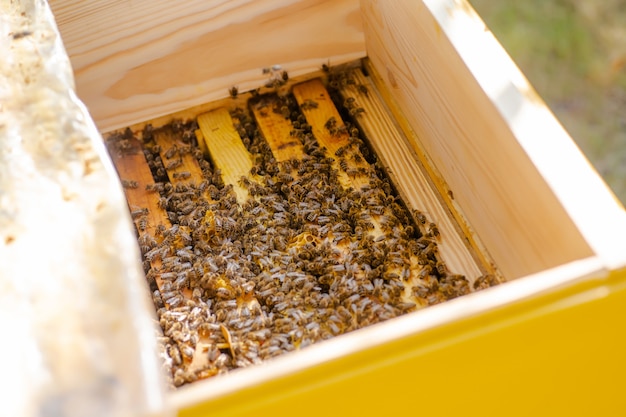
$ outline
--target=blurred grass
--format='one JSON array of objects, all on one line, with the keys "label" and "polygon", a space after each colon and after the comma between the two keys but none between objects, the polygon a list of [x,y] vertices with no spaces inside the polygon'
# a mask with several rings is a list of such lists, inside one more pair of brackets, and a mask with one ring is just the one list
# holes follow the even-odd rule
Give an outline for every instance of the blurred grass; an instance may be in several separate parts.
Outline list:
[{"label": "blurred grass", "polygon": [[575,141],[622,202],[626,204],[626,5],[623,0],[528,0],[524,1],[502,0],[469,0],[472,5],[571,135]]}]

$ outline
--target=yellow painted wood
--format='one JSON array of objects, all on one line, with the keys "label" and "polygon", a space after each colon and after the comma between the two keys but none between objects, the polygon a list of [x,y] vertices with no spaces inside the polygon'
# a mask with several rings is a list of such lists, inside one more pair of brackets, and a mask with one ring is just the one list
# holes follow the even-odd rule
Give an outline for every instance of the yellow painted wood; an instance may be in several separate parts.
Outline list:
[{"label": "yellow painted wood", "polygon": [[626,270],[606,274],[598,271],[588,279],[567,285],[546,293],[452,322],[381,345],[347,354],[339,358],[207,401],[194,404],[186,397],[188,406],[179,410],[180,417],[269,415],[278,416],[363,415],[414,415],[421,414],[439,416],[459,415],[482,416],[552,416],[556,415],[583,416],[595,415],[618,416],[626,409],[626,398],[622,394],[626,371],[626,361],[621,359],[626,348],[626,335],[616,330],[617,318],[626,314]]},{"label": "yellow painted wood", "polygon": [[[469,222],[482,240],[505,277],[512,279],[592,255],[591,249],[512,131],[511,127],[490,98],[498,92],[484,89],[467,66],[498,65],[504,60],[510,65],[510,60],[505,54],[481,57],[478,51],[471,57],[460,57],[459,49],[481,51],[476,45],[462,42],[478,30],[470,25],[452,27],[457,16],[472,9],[467,3],[450,1],[439,2],[402,0],[393,2],[362,0],[362,7],[368,56],[388,87],[388,96],[400,106],[408,124],[441,174]],[[554,138],[540,133],[531,140],[544,142],[546,148]],[[454,45],[443,31],[456,30],[458,40]],[[549,163],[558,164],[559,159],[556,155]],[[506,95],[505,88],[499,92]]]},{"label": "yellow painted wood", "polygon": [[243,92],[264,85],[268,79],[261,69],[279,64],[293,76],[315,71],[326,61],[337,64],[365,56],[358,0],[300,0],[212,1],[182,0],[174,4],[167,0],[95,0],[87,2],[52,0],[50,3],[74,70],[78,93],[102,131],[115,129],[228,96],[228,90],[235,85]]},{"label": "yellow painted wood", "polygon": [[225,184],[231,184],[240,204],[244,202],[248,197],[248,192],[240,183],[241,177],[248,176],[252,167],[252,160],[250,155],[234,127],[233,122],[227,109],[221,108],[199,115],[197,119],[215,168],[220,170]]},{"label": "yellow painted wood", "polygon": [[463,235],[448,209],[441,203],[441,198],[428,179],[421,163],[402,132],[391,116],[387,107],[368,78],[364,76],[360,68],[350,72],[349,76],[355,83],[345,84],[340,90],[343,99],[353,99],[353,108],[362,108],[364,111],[355,121],[369,140],[375,152],[405,203],[412,210],[419,210],[426,214],[431,221],[435,222],[444,238],[438,243],[439,254],[451,271],[462,271],[471,283],[486,270],[494,272],[488,262],[480,264],[475,260],[478,256],[475,251],[469,248]]}]

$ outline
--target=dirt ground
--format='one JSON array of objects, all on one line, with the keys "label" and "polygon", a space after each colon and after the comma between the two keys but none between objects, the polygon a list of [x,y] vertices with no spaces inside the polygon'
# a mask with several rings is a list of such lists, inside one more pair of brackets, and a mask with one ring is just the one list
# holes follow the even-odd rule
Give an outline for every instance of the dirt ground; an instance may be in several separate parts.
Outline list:
[{"label": "dirt ground", "polygon": [[626,204],[626,3],[622,0],[528,0],[524,1],[504,0],[469,0],[472,5],[568,131],[575,141],[622,202]]}]

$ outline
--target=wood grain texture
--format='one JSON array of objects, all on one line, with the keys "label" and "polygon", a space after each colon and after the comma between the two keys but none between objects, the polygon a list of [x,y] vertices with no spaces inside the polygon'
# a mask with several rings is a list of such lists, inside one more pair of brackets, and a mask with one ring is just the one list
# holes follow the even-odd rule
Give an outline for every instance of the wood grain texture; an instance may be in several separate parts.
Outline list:
[{"label": "wood grain texture", "polygon": [[305,154],[303,146],[299,139],[290,133],[294,128],[290,120],[286,119],[283,115],[273,111],[273,107],[277,105],[275,100],[268,98],[256,103],[250,106],[260,131],[267,142],[275,158],[279,163],[291,159],[301,159]]},{"label": "wood grain texture", "polygon": [[486,271],[495,275],[503,282],[504,278],[485,245],[468,221],[454,197],[454,192],[443,179],[441,174],[427,154],[395,101],[390,97],[387,85],[369,59],[363,59],[363,67],[367,72],[367,77],[374,86],[377,94],[382,100],[388,109],[395,124],[399,128],[419,160],[415,161],[422,167],[443,208],[445,205],[454,219],[456,228],[460,229],[460,233],[466,241],[466,245],[474,249],[473,253],[478,260],[478,264],[486,269]]},{"label": "wood grain texture", "polygon": [[290,0],[220,1],[186,0],[173,3],[167,0],[105,1],[74,2],[65,0],[51,0],[50,4],[54,13],[75,73],[78,94],[87,105],[100,130],[108,131],[227,96],[229,87],[236,85],[243,91],[262,86],[267,80],[261,69],[278,63],[293,75],[312,72],[329,60],[334,65],[364,56],[364,44],[358,0]]},{"label": "wood grain texture", "polygon": [[[167,215],[159,206],[159,192],[146,192],[146,185],[154,185],[154,180],[149,167],[141,150],[141,146],[138,140],[132,138],[133,148],[132,152],[111,152],[110,154],[121,180],[137,181],[137,188],[123,188],[131,211],[146,208],[149,210],[146,216],[148,220],[146,231],[154,236],[157,225],[163,225],[168,228],[171,226]],[[138,218],[134,219],[135,224],[139,231],[138,222]]]},{"label": "wood grain texture", "polygon": [[235,128],[228,110],[224,108],[220,108],[198,116],[197,120],[215,168],[221,171],[222,178],[225,184],[231,184],[237,197],[237,200],[241,205],[249,196],[247,189],[240,185],[241,178],[248,176],[252,167],[252,159]]},{"label": "wood grain texture", "polygon": [[406,205],[412,210],[419,210],[427,215],[429,219],[437,224],[442,236],[438,244],[440,255],[451,271],[464,274],[471,283],[486,270],[490,269],[489,264],[481,265],[475,259],[474,251],[470,248],[449,211],[442,202],[436,190],[428,179],[417,156],[399,127],[391,117],[389,111],[368,78],[364,76],[361,69],[351,71],[350,75],[357,84],[347,84],[340,89],[343,99],[354,98],[354,105],[364,109],[362,115],[354,119],[368,140]]},{"label": "wood grain texture", "polygon": [[[294,86],[293,93],[312,130],[313,134],[321,146],[326,148],[328,156],[334,159],[333,167],[338,171],[339,180],[345,189],[352,187],[357,190],[369,184],[369,177],[361,175],[349,176],[345,169],[341,169],[339,161],[335,156],[338,149],[349,146],[349,135],[342,119],[321,80],[315,79]],[[356,168],[369,166],[366,162],[356,162],[352,161],[350,165]],[[332,132],[333,128],[329,129],[329,122],[333,118],[337,132]],[[302,106],[307,101],[316,103],[317,107]]]},{"label": "wood grain texture", "polygon": [[[491,63],[509,59],[505,54],[481,56],[477,45],[452,43],[447,34],[453,31],[459,39],[470,36],[475,27],[455,26],[455,13],[469,13],[470,5],[461,1],[418,2],[403,0],[391,2],[362,0],[362,7],[368,55],[389,88],[389,98],[397,102],[415,135],[408,135],[413,142],[417,137],[424,149],[444,178],[434,179],[447,185],[470,223],[487,247],[506,279],[513,279],[592,255],[592,251],[519,142],[494,102],[491,90],[482,88],[471,69],[476,58]],[[475,53],[470,63],[459,55],[459,47],[474,49]],[[534,139],[548,142],[553,138],[538,136]]]},{"label": "wood grain texture", "polygon": [[[155,184],[152,174],[142,151],[141,150],[141,145],[138,140],[132,138],[132,152],[110,152],[111,158],[121,180],[132,181],[137,181],[137,188],[124,188],[124,192],[131,212],[140,209],[149,209],[146,215],[147,221],[147,226],[145,232],[156,239],[156,232],[157,226],[161,225],[166,228],[170,228],[171,224],[164,210],[159,207],[159,199],[160,196],[158,192],[146,192],[146,186]],[[152,269],[159,270],[161,266],[161,259],[155,258],[151,263]],[[158,288],[161,289],[163,284],[160,274],[156,273],[155,280]],[[140,230],[139,223],[142,218],[138,217],[133,220],[138,231]]]},{"label": "wood grain texture", "polygon": [[[180,150],[190,146],[177,138],[181,136],[172,132],[171,129],[160,129],[154,132],[154,141],[160,148],[159,154],[166,170],[169,180],[173,185],[180,184],[199,183],[204,176],[198,162],[191,152],[176,152],[172,158],[168,158],[167,154],[172,148]],[[167,167],[171,162],[176,162],[176,166],[172,167]],[[210,198],[206,192],[205,196],[210,202]],[[180,161],[179,165],[176,161]]]}]

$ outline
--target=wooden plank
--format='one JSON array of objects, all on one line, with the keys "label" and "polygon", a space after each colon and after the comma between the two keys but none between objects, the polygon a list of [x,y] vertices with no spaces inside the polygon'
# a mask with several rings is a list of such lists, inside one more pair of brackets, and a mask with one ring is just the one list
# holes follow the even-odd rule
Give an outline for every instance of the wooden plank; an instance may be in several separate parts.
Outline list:
[{"label": "wooden plank", "polygon": [[297,159],[301,159],[305,153],[302,145],[299,139],[290,133],[294,130],[292,123],[281,114],[273,111],[273,107],[277,105],[275,99],[267,98],[252,105],[251,108],[258,126],[277,161],[286,161],[293,158]]},{"label": "wooden plank", "polygon": [[[154,237],[157,226],[162,225],[168,228],[171,226],[166,213],[159,206],[159,192],[146,192],[146,186],[150,187],[154,186],[154,180],[152,174],[141,149],[141,145],[137,139],[130,139],[131,147],[129,151],[121,152],[111,152],[111,157],[117,170],[121,181],[136,182],[136,186],[127,186],[123,188],[131,211],[143,209],[149,209],[145,216],[148,221],[145,230]],[[138,230],[142,229],[139,224],[140,216],[136,216],[133,220]]]},{"label": "wooden plank", "polygon": [[197,119],[206,145],[210,154],[215,168],[220,170],[224,183],[232,185],[238,201],[241,205],[248,197],[248,190],[240,184],[241,177],[247,177],[252,167],[252,161],[251,156],[245,147],[239,135],[234,127],[233,122],[227,109],[221,108],[199,115]]},{"label": "wooden plank", "polygon": [[[145,188],[154,186],[154,180],[150,169],[142,151],[140,142],[135,138],[129,139],[130,149],[122,152],[114,150],[110,151],[111,158],[122,182],[135,183],[130,187],[125,185],[124,190],[131,213],[136,210],[148,209],[147,214],[138,216],[133,216],[133,220],[140,235],[146,234],[159,243],[156,231],[159,226],[170,228],[171,224],[165,212],[159,205],[159,192],[147,192]],[[161,261],[158,257],[149,262],[154,270],[159,270],[161,266]],[[164,286],[160,274],[155,274],[155,280],[159,290]],[[145,219],[147,223],[145,229],[141,224]]]},{"label": "wooden plank", "polygon": [[[242,92],[261,86],[268,81],[261,68],[280,64],[294,76],[314,71],[329,60],[333,65],[363,57],[365,53],[358,0],[293,0],[241,2],[233,1],[212,2],[185,0],[173,4],[166,0],[109,1],[99,0],[78,3],[65,0],[51,0],[50,5],[54,13],[74,70],[79,95],[87,105],[99,128],[107,131],[225,97],[230,87],[237,85]],[[198,65],[204,61],[211,65]]]},{"label": "wooden plank", "polygon": [[[326,149],[326,155],[333,160],[333,167],[338,171],[338,180],[345,189],[365,190],[370,188],[370,173],[372,168],[355,145],[337,109],[320,79],[315,79],[293,86],[293,93],[318,143]],[[402,296],[403,302],[421,304],[416,299],[412,289],[422,281],[422,274],[427,266],[422,266],[418,255],[414,254],[410,257],[410,275],[403,281],[404,289]],[[383,205],[380,212],[376,212],[371,206],[364,209],[370,217],[373,228],[365,232],[375,240],[389,238],[383,223],[383,217],[396,217],[387,205]],[[402,267],[389,267],[389,271],[402,275]],[[399,224],[394,227],[402,230],[406,225]]]},{"label": "wooden plank", "polygon": [[185,184],[193,183],[197,184],[203,179],[203,174],[197,160],[194,156],[192,152],[183,150],[186,148],[190,148],[190,144],[185,144],[179,137],[180,135],[176,134],[170,129],[160,129],[155,131],[153,135],[156,144],[160,147],[159,154],[162,160],[171,183],[175,185],[180,183]]},{"label": "wooden plank", "polygon": [[[479,32],[475,26],[459,24],[458,16],[468,15],[472,9],[467,3],[449,0],[443,2],[402,0],[393,2],[362,0],[362,5],[368,55],[387,87],[386,100],[396,102],[403,114],[395,114],[402,126],[412,133],[406,134],[416,150],[422,147],[442,175],[436,181],[441,188],[454,190],[454,198],[507,279],[513,279],[591,255],[593,252],[512,131],[503,114],[516,114],[516,102],[509,102],[506,109],[495,105],[496,97],[518,89],[511,79],[499,89],[480,85],[472,68],[500,68],[503,60],[510,66],[510,61],[502,51],[497,55],[481,55],[483,49],[464,41]],[[553,139],[536,130],[527,140],[535,143],[539,140],[547,145]],[[487,82],[488,74],[482,73],[481,80]],[[454,44],[449,36],[454,33]],[[558,164],[556,156],[551,163]],[[460,50],[467,54],[462,58]]]},{"label": "wooden plank", "polygon": [[344,84],[340,91],[343,99],[349,102],[352,109],[362,108],[364,111],[361,116],[354,119],[370,142],[378,158],[382,163],[403,200],[411,210],[420,210],[432,221],[436,223],[443,237],[438,244],[441,257],[452,271],[462,271],[472,285],[476,277],[482,275],[485,270],[494,273],[489,263],[481,264],[475,259],[479,256],[466,244],[466,239],[457,226],[448,209],[443,204],[432,184],[428,179],[420,162],[400,129],[391,117],[389,111],[368,78],[364,76],[361,69],[351,71],[348,75],[356,84]]},{"label": "wooden plank", "polygon": [[[350,145],[350,137],[343,121],[338,111],[334,105],[325,87],[320,79],[315,79],[294,86],[293,93],[300,106],[302,111],[311,127],[313,134],[320,145],[326,148],[328,153],[334,160],[334,166],[338,172],[340,181],[345,188],[353,187],[358,190],[369,184],[369,178],[365,175],[359,174],[349,175],[340,165],[340,159],[336,158],[337,151]],[[366,168],[370,165],[365,160],[360,161],[351,161],[350,165],[355,168]],[[315,105],[303,105],[305,103],[315,103]]]}]

